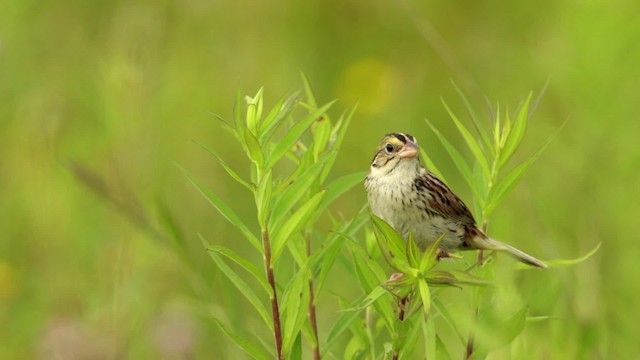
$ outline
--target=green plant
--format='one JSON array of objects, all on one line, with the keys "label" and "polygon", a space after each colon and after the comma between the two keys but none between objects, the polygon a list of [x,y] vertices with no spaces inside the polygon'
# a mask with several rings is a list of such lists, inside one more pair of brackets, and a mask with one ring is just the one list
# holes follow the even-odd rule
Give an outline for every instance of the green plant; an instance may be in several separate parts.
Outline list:
[{"label": "green plant", "polygon": [[[438,267],[441,255],[437,241],[422,253],[411,238],[407,242],[386,223],[363,208],[353,219],[339,220],[332,218],[333,231],[326,234],[319,230],[318,221],[335,199],[363,180],[365,173],[349,174],[328,183],[328,176],[354,111],[345,112],[334,124],[326,113],[333,103],[318,106],[305,78],[303,95],[299,91],[279,100],[268,113],[264,112],[262,88],[255,96],[243,98],[239,91],[236,99],[234,124],[221,120],[220,125],[235,138],[250,161],[250,179],[243,178],[214,151],[205,147],[233,179],[253,194],[258,231],[254,231],[220,197],[183,169],[186,176],[214,207],[239,230],[245,239],[263,258],[264,273],[249,260],[230,249],[201,239],[217,266],[254,308],[266,328],[273,333],[273,346],[262,342],[249,334],[238,334],[220,320],[216,320],[221,329],[250,356],[257,359],[303,359],[303,337],[315,358],[380,359],[409,359],[419,353],[429,359],[450,358],[450,353],[440,335],[443,324],[453,332],[467,358],[482,359],[491,351],[511,343],[523,329],[527,319],[536,320],[550,318],[546,316],[529,317],[526,305],[513,313],[495,311],[495,302],[502,285],[496,281],[497,273],[492,253],[486,257],[480,251],[476,261],[462,269]],[[486,232],[493,211],[516,185],[532,162],[540,155],[548,142],[526,160],[507,171],[507,165],[523,139],[530,114],[531,94],[511,118],[507,111],[496,113],[491,131],[483,130],[480,120],[464,95],[460,92],[478,134],[478,140],[443,102],[475,160],[471,166],[446,137],[427,121],[471,189],[481,225]],[[341,263],[365,293],[354,301],[336,293],[343,311],[323,337],[318,328],[316,300],[324,288],[329,272],[337,262]],[[446,287],[468,287],[473,290],[458,298],[472,303],[468,313],[453,312],[441,298]],[[549,266],[569,265],[586,260],[598,247],[581,259],[548,261]],[[428,167],[444,180],[442,174],[423,148],[422,156]],[[288,282],[276,275],[290,267],[294,268]],[[373,226],[362,237],[360,230],[370,218]],[[390,278],[381,262],[382,258],[395,273]],[[257,286],[247,283],[249,277]],[[271,310],[265,306],[265,297]]]},{"label": "green plant", "polygon": [[[449,352],[443,342],[433,319],[438,318],[454,332],[468,359],[482,359],[491,351],[511,343],[524,328],[528,313],[526,304],[514,313],[508,314],[495,306],[499,291],[503,286],[496,281],[496,263],[488,260],[479,251],[477,261],[463,269],[443,270],[435,267],[439,260],[438,240],[422,254],[411,237],[407,243],[386,223],[372,214],[373,232],[368,233],[366,250],[356,245],[348,244],[353,257],[355,276],[367,296],[348,306],[333,336],[338,336],[349,326],[353,336],[344,358],[379,358],[406,359],[415,357],[416,345],[421,337],[424,348],[419,352],[428,359],[450,358]],[[494,210],[516,185],[526,170],[540,155],[550,140],[525,161],[506,171],[507,165],[523,139],[531,110],[531,94],[511,118],[509,111],[496,112],[491,131],[484,130],[478,117],[463,93],[458,91],[467,108],[472,122],[478,133],[478,140],[443,100],[442,102],[473,156],[473,165],[468,164],[463,156],[437,128],[427,120],[428,124],[441,142],[472,191],[481,226],[485,232]],[[471,293],[466,293],[472,304],[468,314],[453,314],[439,298],[444,287],[472,286]],[[552,267],[574,264],[585,260],[597,251],[598,246],[583,258],[572,260],[554,260],[546,262]],[[396,273],[389,280],[376,260],[382,257]],[[432,172],[445,179],[423,148],[422,157]],[[366,310],[364,323],[360,323],[354,314]],[[374,338],[388,339],[382,347],[376,345]],[[529,318],[536,321],[548,318],[547,316]],[[461,303],[465,301],[462,294],[456,294]],[[386,332],[388,337],[381,337],[380,332]]]},{"label": "green plant", "polygon": [[[217,210],[241,232],[244,237],[261,255],[264,261],[264,274],[248,260],[228,248],[202,240],[215,263],[246,298],[260,316],[264,324],[273,334],[274,346],[266,349],[248,336],[235,334],[219,320],[218,323],[226,334],[251,356],[257,359],[265,359],[270,357],[295,359],[302,357],[302,333],[306,336],[315,358],[319,358],[320,354],[315,301],[344,241],[342,234],[352,234],[360,228],[365,221],[334,221],[336,232],[323,237],[315,225],[329,205],[343,193],[363,180],[365,173],[350,174],[329,182],[327,180],[355,108],[343,113],[334,124],[327,113],[333,102],[318,107],[308,83],[304,78],[305,89],[303,97],[299,91],[280,99],[268,113],[264,110],[263,92],[261,88],[255,96],[243,98],[238,91],[235,107],[235,122],[231,124],[221,119],[221,126],[235,138],[250,161],[250,179],[244,179],[213,150],[207,149],[232,178],[253,194],[259,233],[254,232],[220,197],[183,169],[186,176]],[[290,263],[281,260],[287,251],[293,259],[296,267],[292,277],[287,283],[276,277],[277,270],[289,267]],[[245,271],[259,286],[250,286],[229,263]],[[287,174],[279,166],[282,162],[293,166],[293,171]],[[269,299],[270,311],[264,305],[262,299],[265,295]],[[314,240],[321,244],[317,252],[312,252]]]}]

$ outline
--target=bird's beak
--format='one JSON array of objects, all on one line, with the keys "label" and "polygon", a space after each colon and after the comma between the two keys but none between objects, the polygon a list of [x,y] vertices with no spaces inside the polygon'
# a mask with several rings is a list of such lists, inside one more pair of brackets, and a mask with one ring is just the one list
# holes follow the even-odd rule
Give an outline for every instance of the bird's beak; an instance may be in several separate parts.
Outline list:
[{"label": "bird's beak", "polygon": [[409,140],[400,150],[397,155],[400,158],[416,158],[419,152],[418,145],[415,143]]}]

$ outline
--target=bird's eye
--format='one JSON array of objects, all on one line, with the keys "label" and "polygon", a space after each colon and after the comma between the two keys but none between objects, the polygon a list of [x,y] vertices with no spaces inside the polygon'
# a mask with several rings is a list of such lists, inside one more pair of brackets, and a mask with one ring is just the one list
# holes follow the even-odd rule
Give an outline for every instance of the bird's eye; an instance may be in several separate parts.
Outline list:
[{"label": "bird's eye", "polygon": [[387,153],[391,153],[394,149],[393,145],[391,144],[387,144],[385,148],[385,149]]}]

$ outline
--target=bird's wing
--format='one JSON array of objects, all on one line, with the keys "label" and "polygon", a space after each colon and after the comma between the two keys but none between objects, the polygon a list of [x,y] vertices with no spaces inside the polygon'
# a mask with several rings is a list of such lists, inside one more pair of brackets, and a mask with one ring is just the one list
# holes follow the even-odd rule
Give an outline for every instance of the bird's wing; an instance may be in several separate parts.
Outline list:
[{"label": "bird's wing", "polygon": [[461,223],[463,225],[475,225],[475,220],[471,212],[461,199],[445,184],[436,176],[432,173],[427,171],[416,178],[415,185],[418,190],[425,189],[433,196],[426,202],[429,210],[445,218],[451,219]]}]

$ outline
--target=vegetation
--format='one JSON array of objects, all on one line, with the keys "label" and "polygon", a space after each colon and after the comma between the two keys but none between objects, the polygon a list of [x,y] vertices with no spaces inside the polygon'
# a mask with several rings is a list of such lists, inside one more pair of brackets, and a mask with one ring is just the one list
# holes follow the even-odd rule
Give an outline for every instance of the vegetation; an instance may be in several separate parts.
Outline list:
[{"label": "vegetation", "polygon": [[[3,233],[0,256],[0,358],[275,358],[380,358],[490,358],[630,358],[639,353],[636,300],[639,293],[635,223],[639,181],[636,110],[639,79],[637,3],[448,3],[425,5],[407,1],[382,3],[260,2],[84,2],[65,0],[56,3],[18,2],[5,4],[0,14],[0,139],[4,147],[0,159],[0,216]],[[432,252],[418,253],[367,212],[365,192],[360,184],[381,135],[398,130],[416,135],[428,166],[439,173],[464,200],[492,236],[551,263],[550,271],[525,269],[507,257],[485,253],[480,267],[475,252],[459,253],[464,258],[435,261]],[[394,250],[393,260],[384,256],[380,245]],[[301,87],[299,69],[310,78]],[[277,295],[279,321],[272,315]]]}]

